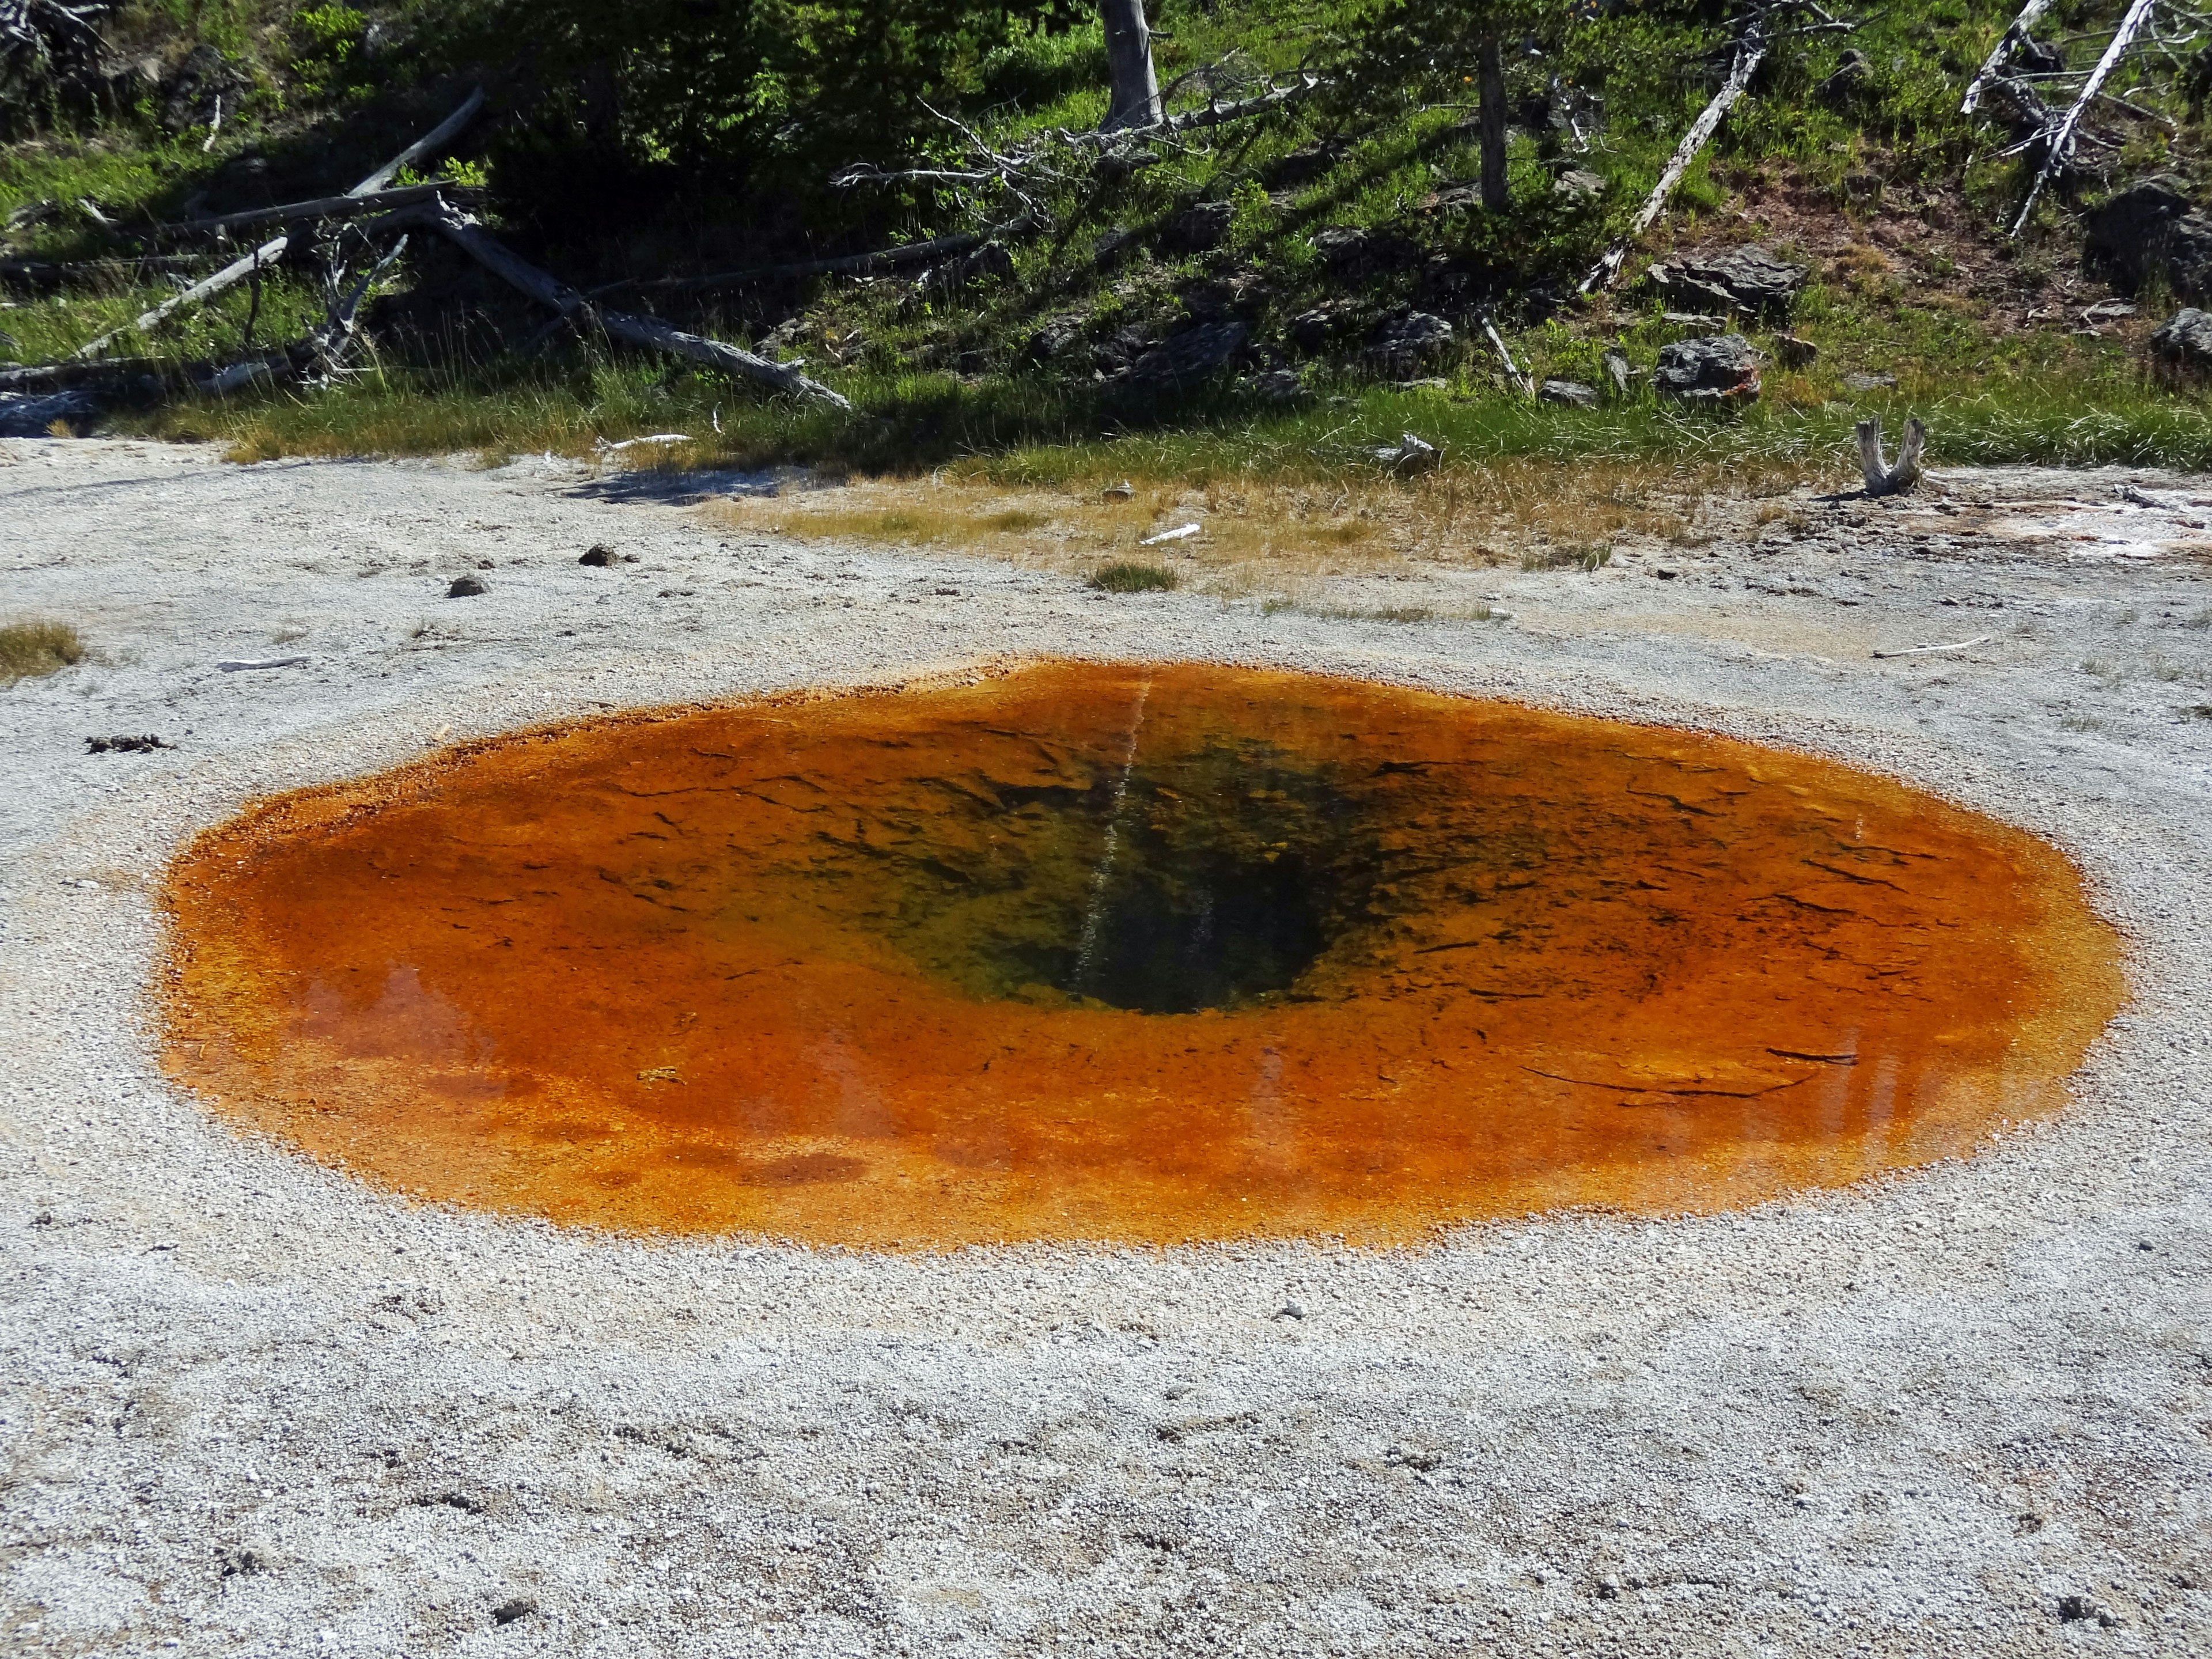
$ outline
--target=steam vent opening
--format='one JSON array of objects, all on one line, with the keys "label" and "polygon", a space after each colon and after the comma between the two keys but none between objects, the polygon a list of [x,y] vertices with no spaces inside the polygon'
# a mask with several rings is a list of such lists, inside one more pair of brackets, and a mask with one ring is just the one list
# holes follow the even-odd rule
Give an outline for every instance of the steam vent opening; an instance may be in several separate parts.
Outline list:
[{"label": "steam vent opening", "polygon": [[2000,1122],[2045,1115],[2123,994],[2114,939],[2087,907],[2071,866],[2044,842],[1893,782],[1818,760],[1713,738],[1339,680],[1204,666],[1052,663],[971,683],[623,719],[464,747],[378,777],[276,798],[201,837],[173,867],[166,1064],[213,1109],[380,1183],[430,1199],[641,1231],[748,1232],[884,1248],[1047,1238],[1158,1242],[1303,1233],[1401,1243],[1469,1219],[1579,1204],[1654,1213],[1729,1206],[1973,1151]]}]

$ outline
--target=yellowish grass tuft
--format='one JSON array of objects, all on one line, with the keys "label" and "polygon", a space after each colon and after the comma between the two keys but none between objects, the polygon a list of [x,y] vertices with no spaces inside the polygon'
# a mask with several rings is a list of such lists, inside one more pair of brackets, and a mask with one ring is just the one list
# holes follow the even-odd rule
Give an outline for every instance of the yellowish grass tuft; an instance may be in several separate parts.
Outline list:
[{"label": "yellowish grass tuft", "polygon": [[79,633],[68,623],[35,618],[0,625],[0,684],[11,685],[21,679],[50,673],[80,661],[85,653]]},{"label": "yellowish grass tuft", "polygon": [[[1227,476],[1127,480],[1079,480],[1052,488],[1005,483],[981,462],[921,477],[858,478],[836,488],[722,501],[706,510],[736,527],[801,538],[941,547],[1082,578],[1113,562],[1140,558],[1214,592],[1285,592],[1315,579],[1380,573],[1413,564],[1589,569],[1606,562],[1617,543],[1700,544],[1742,518],[1777,519],[1791,512],[1781,501],[1812,479],[1812,471],[1796,464],[1690,466],[1651,460],[1560,462],[1518,457],[1401,480],[1370,472],[1320,478]],[[1141,545],[1188,524],[1200,533]]]}]

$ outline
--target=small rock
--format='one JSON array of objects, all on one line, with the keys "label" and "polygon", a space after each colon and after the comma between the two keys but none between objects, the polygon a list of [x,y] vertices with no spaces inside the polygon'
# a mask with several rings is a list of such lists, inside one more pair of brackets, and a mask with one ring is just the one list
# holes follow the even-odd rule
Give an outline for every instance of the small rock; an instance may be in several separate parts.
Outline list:
[{"label": "small rock", "polygon": [[57,422],[62,423],[72,435],[80,435],[103,413],[103,405],[98,398],[81,391],[42,394],[0,393],[0,437],[39,437],[53,435]]},{"label": "small rock", "polygon": [[1555,195],[1571,202],[1594,200],[1603,194],[1606,189],[1606,180],[1600,175],[1582,168],[1570,168],[1560,173],[1553,188]]},{"label": "small rock", "polygon": [[501,1603],[492,1609],[491,1615],[495,1624],[502,1626],[514,1622],[538,1611],[536,1603],[526,1598],[516,1598]]},{"label": "small rock", "polygon": [[447,597],[456,598],[481,596],[488,592],[488,586],[481,579],[472,574],[465,574],[455,579],[449,586]]},{"label": "small rock", "polygon": [[1547,380],[1540,387],[1538,396],[1540,402],[1556,405],[1585,409],[1595,408],[1600,401],[1597,389],[1584,383],[1562,380]]},{"label": "small rock", "polygon": [[1668,311],[1662,313],[1662,321],[1673,326],[1691,328],[1709,331],[1724,329],[1727,320],[1725,317],[1709,313]]},{"label": "small rock", "polygon": [[1654,566],[1653,574],[1658,580],[1669,580],[1677,579],[1680,574],[1679,570],[1672,566]]},{"label": "small rock", "polygon": [[956,270],[957,282],[966,283],[988,279],[1006,279],[1013,276],[1015,267],[1012,254],[1004,244],[994,240],[986,242],[960,261]]},{"label": "small rock", "polygon": [[174,747],[155,734],[120,735],[104,738],[87,737],[88,754],[112,753],[143,753]]},{"label": "small rock", "polygon": [[1380,328],[1368,348],[1368,355],[1383,372],[1402,378],[1410,377],[1416,368],[1437,358],[1452,345],[1455,334],[1449,322],[1433,314],[1414,310],[1389,320]]},{"label": "small rock", "polygon": [[1101,269],[1112,269],[1139,249],[1141,238],[1137,231],[1125,227],[1116,227],[1102,233],[1093,245],[1094,263]]},{"label": "small rock", "polygon": [[1626,395],[1637,374],[1625,352],[1617,347],[1606,349],[1601,358],[1601,367],[1613,395],[1617,397]]},{"label": "small rock", "polygon": [[2063,1622],[2081,1622],[2093,1620],[2102,1627],[2112,1628],[2121,1621],[2111,1609],[2089,1596],[2075,1594],[2059,1596],[2057,1606],[2057,1617]]},{"label": "small rock", "polygon": [[1109,501],[1127,501],[1133,499],[1133,487],[1132,483],[1126,481],[1106,486],[1101,492],[1102,499]]},{"label": "small rock", "polygon": [[1295,1301],[1286,1301],[1278,1311],[1275,1316],[1279,1318],[1287,1318],[1303,1320],[1306,1316],[1305,1310],[1301,1304]]},{"label": "small rock", "polygon": [[1818,360],[1820,355],[1820,349],[1811,341],[1790,334],[1774,335],[1772,343],[1777,360],[1786,368],[1801,369],[1808,367]]},{"label": "small rock", "polygon": [[1257,377],[1251,386],[1255,395],[1269,403],[1289,404],[1302,400],[1307,394],[1307,390],[1297,370],[1285,367],[1273,369]]},{"label": "small rock", "polygon": [[1401,473],[1424,471],[1435,466],[1439,459],[1439,453],[1436,447],[1413,433],[1404,433],[1397,445],[1375,450],[1374,453],[1376,459],[1392,471]]},{"label": "small rock", "polygon": [[2134,292],[2160,276],[2179,299],[2201,302],[2212,301],[2212,216],[2197,210],[2183,182],[2168,175],[2139,180],[2084,216],[2084,253],[2089,263],[2108,272],[2124,292]]},{"label": "small rock", "polygon": [[1250,342],[1250,329],[1240,321],[1195,325],[1181,330],[1138,357],[1128,371],[1132,379],[1171,387],[1190,386],[1221,371],[1246,352]]},{"label": "small rock", "polygon": [[2079,315],[2085,325],[2093,325],[2100,323],[2119,320],[2136,314],[2138,307],[2130,301],[2109,297],[2083,308]]},{"label": "small rock", "polygon": [[617,556],[611,547],[602,544],[593,545],[580,556],[578,562],[581,565],[594,568],[611,567],[618,562]]},{"label": "small rock", "polygon": [[2212,368],[2212,313],[2192,307],[2185,307],[2162,325],[2151,336],[2150,345],[2154,354],[2179,366],[2197,369]]},{"label": "small rock", "polygon": [[1748,401],[1756,398],[1760,389],[1759,355],[1744,337],[1733,333],[1674,343],[1662,349],[1653,378],[1655,389],[1662,394],[1684,402],[1719,404]]},{"label": "small rock", "polygon": [[1076,316],[1062,316],[1049,319],[1035,331],[1024,344],[1023,355],[1031,362],[1048,362],[1064,356],[1081,338],[1084,319]]},{"label": "small rock", "polygon": [[1226,238],[1234,217],[1234,205],[1226,202],[1197,203],[1177,214],[1169,222],[1166,240],[1170,246],[1188,252],[1207,252]]},{"label": "small rock", "polygon": [[1303,350],[1317,351],[1327,343],[1330,337],[1346,319],[1349,307],[1338,303],[1318,306],[1297,314],[1289,321],[1288,332],[1292,342]]},{"label": "small rock", "polygon": [[1666,301],[1718,303],[1727,308],[1756,313],[1782,313],[1790,309],[1810,272],[1808,268],[1758,246],[1744,246],[1710,254],[1689,256],[1650,266],[1645,282]]},{"label": "small rock", "polygon": [[1879,389],[1893,388],[1897,384],[1896,376],[1885,372],[1853,372],[1844,376],[1842,383],[1846,389],[1856,392],[1864,392]]}]

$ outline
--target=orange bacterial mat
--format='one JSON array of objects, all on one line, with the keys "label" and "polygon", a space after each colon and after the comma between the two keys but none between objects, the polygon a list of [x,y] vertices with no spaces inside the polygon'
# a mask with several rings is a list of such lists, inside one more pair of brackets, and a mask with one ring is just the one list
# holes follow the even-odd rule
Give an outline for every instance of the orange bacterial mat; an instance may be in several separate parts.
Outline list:
[{"label": "orange bacterial mat", "polygon": [[167,1066],[220,1112],[387,1185],[434,1199],[628,1230],[764,1234],[880,1247],[1040,1239],[1153,1241],[1319,1233],[1387,1243],[1473,1218],[1581,1204],[1659,1212],[1725,1207],[1971,1151],[1999,1120],[2044,1116],[2123,995],[2114,936],[2088,910],[2070,865],[2038,839],[1895,783],[1825,762],[1698,735],[1332,679],[1205,666],[1050,663],[961,684],[642,715],[474,744],[380,776],[273,799],[200,838],[173,868]]}]

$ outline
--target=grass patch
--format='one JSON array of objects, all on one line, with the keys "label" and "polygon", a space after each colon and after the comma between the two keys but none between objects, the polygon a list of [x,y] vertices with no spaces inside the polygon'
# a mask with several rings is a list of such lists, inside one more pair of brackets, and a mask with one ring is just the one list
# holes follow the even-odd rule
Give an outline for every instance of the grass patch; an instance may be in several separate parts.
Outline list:
[{"label": "grass patch", "polygon": [[1089,582],[1092,587],[1107,592],[1128,593],[1171,591],[1180,586],[1180,578],[1175,571],[1160,566],[1125,560],[1102,567],[1093,573]]},{"label": "grass patch", "polygon": [[77,629],[67,623],[52,620],[33,619],[0,625],[0,685],[12,685],[20,679],[48,674],[80,661],[86,653]]}]

